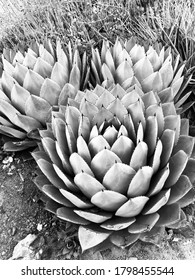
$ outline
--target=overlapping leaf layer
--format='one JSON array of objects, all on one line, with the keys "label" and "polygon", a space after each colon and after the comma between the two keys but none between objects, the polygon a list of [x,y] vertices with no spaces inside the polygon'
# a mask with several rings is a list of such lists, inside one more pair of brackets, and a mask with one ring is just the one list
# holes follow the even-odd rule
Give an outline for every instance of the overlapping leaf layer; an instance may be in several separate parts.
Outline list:
[{"label": "overlapping leaf layer", "polygon": [[161,102],[158,93],[151,91],[144,93],[135,87],[127,91],[118,84],[112,86],[108,89],[98,85],[91,91],[78,91],[74,98],[68,97],[68,106],[60,106],[59,112],[52,112],[52,120],[46,130],[40,130],[42,142],[42,148],[33,155],[41,171],[34,181],[47,198],[46,209],[57,215],[61,219],[79,225],[79,239],[83,251],[97,245],[107,239],[118,246],[125,247],[131,244],[144,235],[160,231],[163,227],[178,228],[186,218],[182,208],[191,203],[195,197],[195,191],[193,185],[195,178],[194,170],[195,166],[195,160],[191,156],[194,145],[194,138],[188,135],[189,125],[187,119],[182,119],[177,113],[173,102]]},{"label": "overlapping leaf layer", "polygon": [[25,51],[17,51],[5,49],[2,56],[3,72],[1,79],[0,98],[0,132],[10,137],[21,140],[15,145],[11,142],[4,146],[6,150],[15,150],[27,148],[32,145],[36,145],[35,142],[26,140],[27,135],[33,138],[33,131],[39,128],[46,126],[46,122],[50,119],[51,114],[51,110],[58,106],[59,104],[66,105],[67,100],[67,96],[70,96],[79,90],[85,89],[88,79],[89,73],[89,69],[87,65],[87,58],[85,53],[81,56],[76,45],[73,50],[70,43],[65,49],[58,40],[55,48],[49,40],[43,44],[34,43]]}]

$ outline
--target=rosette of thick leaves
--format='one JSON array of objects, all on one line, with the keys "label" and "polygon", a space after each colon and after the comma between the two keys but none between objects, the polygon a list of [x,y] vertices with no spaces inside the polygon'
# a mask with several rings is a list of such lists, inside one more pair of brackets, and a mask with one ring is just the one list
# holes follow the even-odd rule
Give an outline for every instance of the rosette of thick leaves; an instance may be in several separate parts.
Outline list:
[{"label": "rosette of thick leaves", "polygon": [[86,52],[81,56],[76,45],[73,50],[70,44],[65,49],[58,40],[55,48],[48,39],[44,44],[32,43],[30,47],[25,51],[4,49],[2,57],[3,71],[0,86],[0,133],[21,141],[14,144],[10,141],[4,145],[5,150],[17,150],[26,148],[32,145],[36,145],[34,141],[29,141],[26,137],[32,138],[34,130],[46,126],[46,121],[49,119],[52,108],[61,104],[66,105],[68,96],[73,97],[79,89],[83,90],[86,86],[89,74],[89,68],[87,64]]},{"label": "rosette of thick leaves", "polygon": [[182,119],[176,112],[173,102],[161,103],[157,94],[150,92],[139,96],[140,91],[133,90],[127,93],[119,84],[108,90],[98,85],[93,91],[79,92],[74,99],[69,98],[67,107],[61,106],[60,112],[53,112],[52,122],[47,130],[40,130],[42,141],[42,149],[32,153],[40,169],[39,175],[35,178],[35,183],[46,196],[46,209],[57,215],[61,219],[79,225],[78,236],[83,251],[97,245],[106,239],[118,246],[125,247],[147,234],[159,232],[166,227],[173,228],[179,227],[186,218],[182,208],[192,202],[195,197],[195,190],[193,186],[195,179],[195,159],[191,158],[194,142],[194,138],[188,135],[189,124],[187,119]]},{"label": "rosette of thick leaves", "polygon": [[96,84],[107,86],[109,86],[114,83],[119,83],[124,89],[129,91],[136,86],[140,91],[140,89],[145,93],[152,91],[157,92],[161,102],[165,102],[174,101],[177,110],[181,106],[191,93],[189,93],[182,98],[180,98],[181,92],[185,87],[189,80],[184,82],[184,77],[182,75],[185,65],[184,63],[180,64],[180,58],[179,54],[175,59],[173,56],[170,48],[161,47],[159,43],[153,46],[145,47],[136,43],[136,42],[133,36],[131,39],[123,43],[117,39],[114,46],[110,46],[108,41],[104,40],[100,51],[96,48],[92,48],[91,70],[90,75],[90,81],[92,85],[96,86]]}]

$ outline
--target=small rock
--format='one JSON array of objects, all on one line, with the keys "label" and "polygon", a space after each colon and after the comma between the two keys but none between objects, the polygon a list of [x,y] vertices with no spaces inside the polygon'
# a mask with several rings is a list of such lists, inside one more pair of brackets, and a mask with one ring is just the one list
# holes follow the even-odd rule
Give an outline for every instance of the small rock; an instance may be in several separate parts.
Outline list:
[{"label": "small rock", "polygon": [[43,227],[43,225],[39,223],[38,222],[37,229],[39,231],[41,231]]},{"label": "small rock", "polygon": [[14,260],[20,259],[25,260],[32,260],[36,259],[36,255],[32,248],[30,247],[31,243],[35,240],[37,236],[33,234],[29,234],[15,246],[12,257],[9,259]]}]

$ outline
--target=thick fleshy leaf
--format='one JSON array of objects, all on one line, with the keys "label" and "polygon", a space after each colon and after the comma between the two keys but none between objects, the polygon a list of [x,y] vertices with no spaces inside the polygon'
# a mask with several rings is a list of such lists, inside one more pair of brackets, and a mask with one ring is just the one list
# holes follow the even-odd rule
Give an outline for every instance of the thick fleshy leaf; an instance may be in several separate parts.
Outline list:
[{"label": "thick fleshy leaf", "polygon": [[169,176],[166,181],[165,186],[167,188],[174,185],[178,180],[185,168],[188,161],[188,157],[186,153],[182,150],[179,150],[175,155],[170,158],[169,164],[170,172]]},{"label": "thick fleshy leaf", "polygon": [[78,231],[78,235],[79,241],[81,245],[82,251],[83,252],[101,243],[109,237],[112,232],[113,231],[108,231],[103,229],[90,226],[80,226]]},{"label": "thick fleshy leaf", "polygon": [[179,138],[179,139],[176,146],[175,146],[173,150],[173,154],[175,154],[180,150],[182,150],[190,157],[192,153],[194,146],[195,138],[190,136],[181,135]]},{"label": "thick fleshy leaf", "polygon": [[116,216],[123,217],[134,217],[140,214],[144,207],[147,202],[148,202],[149,198],[145,196],[136,196],[138,197],[131,198],[120,207],[118,209],[115,214]]},{"label": "thick fleshy leaf", "polygon": [[[116,140],[118,136],[118,132],[114,125],[110,126],[108,126],[103,134],[103,137],[106,139],[110,146],[114,145],[113,144]],[[119,124],[118,119],[115,118],[116,124],[117,125]],[[113,120],[114,122],[114,119]]]},{"label": "thick fleshy leaf", "polygon": [[181,175],[181,176],[177,182],[176,183],[176,184],[171,187],[171,191],[169,199],[167,203],[167,205],[170,204],[177,202],[180,199],[185,195],[186,195],[188,191],[192,188],[192,185],[189,179],[186,175]]},{"label": "thick fleshy leaf", "polygon": [[40,92],[40,97],[44,99],[51,105],[57,105],[58,103],[59,96],[61,91],[60,87],[57,83],[52,80],[48,78],[46,78],[43,83]]},{"label": "thick fleshy leaf", "polygon": [[26,90],[27,90],[32,94],[38,96],[40,95],[40,91],[44,81],[44,78],[42,76],[35,72],[31,70],[28,70],[24,79],[23,86]]},{"label": "thick fleshy leaf", "polygon": [[50,114],[51,106],[47,101],[38,96],[32,95],[30,95],[25,104],[25,111],[26,115],[36,119],[44,125],[48,119]]},{"label": "thick fleshy leaf", "polygon": [[161,106],[157,104],[152,104],[154,105],[151,105],[146,109],[145,114],[146,119],[150,116],[156,116],[158,125],[158,137],[160,137],[162,133],[165,128],[164,127],[164,118],[163,111]]},{"label": "thick fleshy leaf", "polygon": [[156,116],[149,116],[146,121],[146,128],[144,138],[144,142],[147,144],[148,148],[148,156],[151,156],[153,153],[155,149],[157,140],[158,132],[158,125]]},{"label": "thick fleshy leaf", "polygon": [[168,205],[163,206],[158,212],[158,213],[160,216],[159,220],[157,221],[156,226],[168,226],[168,225],[178,221],[180,218],[180,209],[179,204],[175,203],[174,204]]},{"label": "thick fleshy leaf", "polygon": [[130,166],[137,171],[140,168],[146,165],[147,163],[148,148],[147,144],[143,141],[141,141],[135,148],[135,149],[132,154],[130,162]]},{"label": "thick fleshy leaf", "polygon": [[144,57],[137,62],[133,67],[134,72],[137,79],[138,79],[140,83],[149,76],[153,73],[153,68],[148,58],[147,57],[146,55],[145,57]]},{"label": "thick fleshy leaf", "polygon": [[109,240],[115,245],[122,248],[123,249],[127,247],[136,242],[139,238],[140,234],[131,234],[125,229],[126,230],[118,231],[114,232],[110,237]]},{"label": "thick fleshy leaf", "polygon": [[77,153],[72,153],[69,159],[69,160],[75,175],[77,175],[79,173],[84,172],[94,177],[94,174],[92,170],[93,168],[91,169],[90,167],[82,157]]},{"label": "thick fleshy leaf", "polygon": [[16,114],[13,120],[14,125],[15,124],[24,130],[28,133],[30,133],[34,130],[41,128],[42,128],[42,126],[40,122],[32,117],[25,115],[20,114]]},{"label": "thick fleshy leaf", "polygon": [[109,82],[114,83],[114,78],[108,66],[104,63],[102,66],[101,70],[104,80],[108,80]]},{"label": "thick fleshy leaf", "polygon": [[74,177],[74,181],[75,183],[81,191],[86,197],[90,198],[98,192],[105,189],[104,184],[103,186],[100,182],[90,175],[86,173],[82,172],[81,172]]},{"label": "thick fleshy leaf", "polygon": [[104,149],[107,148],[105,149],[110,149],[110,145],[109,144],[106,140],[102,135],[97,135],[99,136],[94,137],[89,143],[88,147],[92,157],[93,157],[98,153]]},{"label": "thick fleshy leaf", "polygon": [[142,106],[140,100],[138,100],[138,101],[134,103],[129,106],[128,107],[128,111],[130,112],[132,120],[133,120],[133,123],[136,130],[137,130],[138,127],[140,122],[141,122],[144,129],[145,129],[146,119],[144,115]]},{"label": "thick fleshy leaf", "polygon": [[125,218],[119,217],[115,217],[107,221],[100,225],[100,227],[105,229],[110,230],[117,231],[122,230],[126,228],[131,225],[131,224],[135,222],[135,218]]},{"label": "thick fleshy leaf", "polygon": [[127,190],[132,179],[136,173],[135,170],[130,167],[130,166],[123,163],[116,163],[108,170],[103,179],[103,184],[106,188],[107,189],[112,190],[118,192],[122,194],[126,194]]},{"label": "thick fleshy leaf", "polygon": [[153,168],[149,166],[142,166],[144,167],[140,168],[132,179],[129,185],[129,187],[127,191],[127,195],[128,197],[132,197],[141,196],[146,194],[150,186],[150,182],[153,174]]},{"label": "thick fleshy leaf", "polygon": [[147,194],[148,197],[152,196],[160,192],[163,188],[167,178],[168,178],[170,172],[169,167],[169,165],[166,165],[163,169],[159,170],[152,178],[150,182],[150,186],[148,191]]},{"label": "thick fleshy leaf", "polygon": [[88,163],[86,164],[90,164],[91,160],[91,155],[89,149],[89,148],[86,142],[82,136],[79,136],[77,139],[77,153]]},{"label": "thick fleshy leaf", "polygon": [[142,88],[144,92],[148,92],[152,90],[152,91],[156,92],[160,92],[163,88],[163,84],[161,76],[159,73],[160,72],[156,72],[152,73],[145,78],[141,82]]},{"label": "thick fleshy leaf", "polygon": [[63,88],[63,87],[67,82],[68,84],[69,74],[70,73],[67,73],[65,68],[58,62],[56,62],[53,67],[51,75],[51,79],[55,82],[62,88]]},{"label": "thick fleshy leaf", "polygon": [[79,67],[78,69],[77,65],[74,65],[72,69],[71,70],[69,79],[69,83],[73,85],[77,91],[78,90],[80,89],[80,78],[81,78]]},{"label": "thick fleshy leaf", "polygon": [[44,78],[50,77],[52,70],[52,66],[47,62],[40,57],[38,57],[34,66],[33,71],[34,71],[40,75]]},{"label": "thick fleshy leaf", "polygon": [[170,196],[170,189],[166,190],[163,190],[157,194],[150,198],[148,202],[144,208],[144,211],[143,209],[142,214],[146,215],[156,213],[160,208],[166,204]]},{"label": "thick fleshy leaf", "polygon": [[74,194],[69,191],[68,191],[64,189],[60,189],[61,194],[72,203],[72,204],[81,209],[86,209],[91,208],[94,206],[90,203],[91,202],[87,200],[87,198],[79,194],[74,193]]},{"label": "thick fleshy leaf", "polygon": [[1,133],[10,137],[14,137],[19,139],[23,139],[26,138],[26,133],[23,132],[14,128],[2,125],[0,125],[0,131]]},{"label": "thick fleshy leaf", "polygon": [[184,175],[188,176],[192,184],[194,184],[195,182],[195,171],[194,173],[195,169],[195,159],[191,158],[192,159],[189,159],[185,168],[183,174]]},{"label": "thick fleshy leaf", "polygon": [[44,185],[49,185],[50,183],[50,182],[47,178],[46,176],[42,175],[38,175],[33,181],[39,189],[39,190],[43,190],[42,189]]},{"label": "thick fleshy leaf", "polygon": [[125,116],[128,112],[124,105],[122,103],[119,98],[117,98],[106,108],[122,122],[123,120],[124,114]]},{"label": "thick fleshy leaf", "polygon": [[108,211],[116,211],[120,206],[124,204],[127,200],[126,196],[123,195],[117,192],[109,190],[103,190],[96,193],[96,194],[92,196],[91,201],[92,203],[101,209]]},{"label": "thick fleshy leaf", "polygon": [[47,199],[47,201],[45,205],[44,209],[56,215],[56,212],[59,207],[61,207],[61,205],[53,200],[49,199]]},{"label": "thick fleshy leaf", "polygon": [[28,51],[25,56],[23,63],[23,65],[30,69],[33,69],[35,64],[37,60],[36,56],[31,53],[29,52],[31,51]]},{"label": "thick fleshy leaf", "polygon": [[104,222],[106,221],[112,217],[112,213],[100,211],[97,211],[97,209],[92,209],[94,208],[87,210],[74,210],[75,213],[81,217],[84,218],[89,221],[95,223],[99,224]]},{"label": "thick fleshy leaf", "polygon": [[157,172],[161,162],[161,156],[163,149],[162,143],[160,139],[157,142],[154,154],[153,155],[150,159],[150,163],[153,170],[154,175]]},{"label": "thick fleshy leaf", "polygon": [[57,217],[58,217],[63,220],[76,224],[82,225],[86,225],[90,223],[90,222],[79,216],[75,213],[74,213],[73,209],[65,207],[60,207],[62,208],[58,208],[56,212]]},{"label": "thick fleshy leaf", "polygon": [[121,160],[123,163],[128,164],[129,164],[133,151],[135,147],[133,141],[129,138],[126,136],[120,135],[122,136],[119,136],[112,146],[111,149],[111,151],[115,153]]},{"label": "thick fleshy leaf", "polygon": [[43,186],[41,190],[49,197],[58,203],[67,207],[74,207],[74,204],[73,204],[60,193],[59,189],[55,188],[53,185],[49,185],[47,184]]},{"label": "thick fleshy leaf", "polygon": [[129,78],[131,78],[134,74],[134,72],[130,63],[126,60],[124,60],[117,68],[115,73],[116,75],[116,82],[120,84],[121,84]]},{"label": "thick fleshy leaf", "polygon": [[160,168],[163,168],[168,162],[172,153],[174,145],[175,139],[175,131],[170,129],[166,129],[165,131],[164,129],[161,139],[163,148],[163,152],[161,156]]},{"label": "thick fleshy leaf", "polygon": [[79,190],[79,189],[75,184],[73,178],[66,174],[55,164],[53,164],[53,167],[55,171],[59,178],[63,181],[65,185],[70,191],[74,192],[78,192]]},{"label": "thick fleshy leaf", "polygon": [[15,84],[12,89],[11,94],[11,99],[12,103],[16,109],[17,109],[23,114],[25,114],[25,104],[30,95],[29,91],[28,91],[23,87],[17,84]]},{"label": "thick fleshy leaf", "polygon": [[55,140],[52,139],[48,137],[44,137],[43,139],[42,137],[42,144],[44,149],[49,156],[52,162],[56,165],[62,169],[62,163],[57,153],[56,149]]},{"label": "thick fleshy leaf", "polygon": [[174,130],[175,132],[175,145],[177,142],[179,137],[180,129],[180,123],[181,125],[180,116],[178,115],[169,115],[164,118],[165,123],[164,121],[164,130],[169,129]]},{"label": "thick fleshy leaf", "polygon": [[59,178],[54,170],[52,163],[51,163],[46,160],[42,158],[41,158],[37,160],[37,163],[39,167],[43,173],[48,179],[55,187],[60,188],[66,189],[66,187],[63,181]]},{"label": "thick fleshy leaf", "polygon": [[167,62],[169,63],[164,63],[164,65],[162,65],[162,66],[159,70],[159,72],[161,76],[163,84],[163,88],[165,88],[169,86],[173,78],[173,69],[171,63],[172,62]]},{"label": "thick fleshy leaf", "polygon": [[185,207],[192,203],[194,203],[195,199],[195,188],[193,188],[189,190],[187,194],[186,194],[179,200],[177,202],[181,208]]},{"label": "thick fleshy leaf", "polygon": [[[102,181],[103,178],[107,171],[117,162],[121,162],[120,158],[115,154],[111,151],[107,149],[104,149],[95,155],[91,162],[91,168],[94,173],[99,180]],[[103,165],[101,164],[104,163]]]},{"label": "thick fleshy leaf", "polygon": [[136,216],[136,221],[131,225],[128,228],[128,232],[135,234],[141,233],[147,231],[149,231],[154,227],[158,220],[160,216],[158,213],[152,213],[154,214],[145,215],[141,215],[137,217]]}]

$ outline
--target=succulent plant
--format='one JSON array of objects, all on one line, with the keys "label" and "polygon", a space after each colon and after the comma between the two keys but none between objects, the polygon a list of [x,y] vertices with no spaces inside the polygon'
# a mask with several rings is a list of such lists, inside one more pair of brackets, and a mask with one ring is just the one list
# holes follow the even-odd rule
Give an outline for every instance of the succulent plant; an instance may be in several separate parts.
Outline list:
[{"label": "succulent plant", "polygon": [[195,190],[193,185],[195,181],[195,160],[191,157],[194,145],[194,138],[188,135],[189,124],[187,119],[182,119],[176,112],[173,102],[161,103],[158,94],[151,91],[145,94],[140,94],[140,90],[126,91],[118,84],[108,89],[97,85],[94,90],[83,92],[79,91],[74,99],[68,98],[68,106],[60,106],[59,112],[52,112],[52,121],[46,130],[40,130],[42,142],[39,151],[31,153],[39,166],[38,175],[35,179],[35,183],[45,195],[46,209],[55,214],[59,218],[77,225],[79,240],[83,251],[107,241],[124,248],[147,235],[151,235],[166,228],[178,228],[184,223],[186,216],[182,208],[194,201],[195,197]]},{"label": "succulent plant", "polygon": [[73,51],[69,42],[66,50],[58,40],[55,48],[49,39],[42,44],[35,42],[25,51],[18,50],[4,49],[2,56],[3,71],[0,86],[0,132],[14,139],[19,139],[19,142],[9,142],[4,145],[5,150],[18,150],[26,148],[30,146],[36,145],[35,141],[30,141],[27,137],[31,138],[35,137],[33,131],[46,126],[46,122],[50,117],[51,110],[60,104],[65,105],[69,96],[75,95],[77,91],[85,89],[88,80],[89,72],[89,68],[87,65],[87,57],[85,52],[82,57],[76,44]]},{"label": "succulent plant", "polygon": [[[113,46],[110,46],[109,41],[104,40],[100,51],[96,48],[92,48],[91,70],[90,81],[95,88],[96,84],[107,86],[118,83],[126,90],[131,90],[134,86],[146,93],[152,91],[157,92],[161,102],[174,101],[176,109],[180,108],[184,101],[185,100],[178,101],[178,97],[180,94],[180,89],[184,81],[182,74],[185,64],[180,62],[180,58],[179,54],[175,59],[172,55],[171,50],[172,49],[163,47],[159,44],[155,44],[154,46],[143,46],[137,43],[135,38],[133,36],[129,41],[121,42],[118,38]],[[185,81],[186,84],[189,81]]]}]

